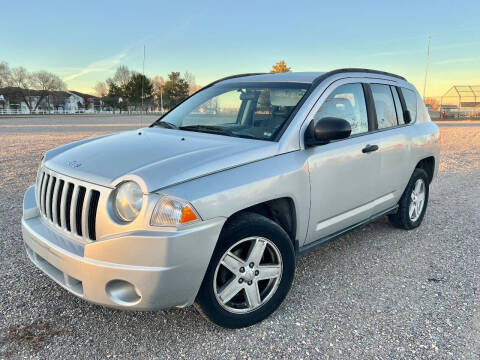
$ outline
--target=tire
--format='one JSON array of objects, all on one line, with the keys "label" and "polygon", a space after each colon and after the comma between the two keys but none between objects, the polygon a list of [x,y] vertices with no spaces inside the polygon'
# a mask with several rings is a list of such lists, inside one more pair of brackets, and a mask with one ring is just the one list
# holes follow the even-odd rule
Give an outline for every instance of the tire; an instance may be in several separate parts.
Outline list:
[{"label": "tire", "polygon": [[219,326],[226,328],[240,328],[252,325],[265,319],[278,308],[290,290],[293,281],[295,269],[295,255],[292,243],[288,235],[278,224],[263,216],[252,213],[244,213],[228,222],[221,233],[194,305],[204,317]]},{"label": "tire", "polygon": [[[399,207],[396,214],[389,215],[390,222],[397,227],[408,230],[418,227],[421,223],[424,217],[427,208],[429,195],[429,178],[427,173],[422,168],[416,168],[413,173],[411,178],[399,202]],[[422,197],[420,194],[413,193],[417,186],[423,183],[423,202],[420,210],[418,206]],[[415,209],[411,210],[413,206]]]}]

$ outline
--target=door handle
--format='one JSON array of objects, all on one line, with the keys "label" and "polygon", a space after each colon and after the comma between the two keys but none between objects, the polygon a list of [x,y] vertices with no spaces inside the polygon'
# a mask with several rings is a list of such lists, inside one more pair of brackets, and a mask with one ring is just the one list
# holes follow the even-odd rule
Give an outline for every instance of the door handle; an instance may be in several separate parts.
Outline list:
[{"label": "door handle", "polygon": [[378,150],[379,147],[376,145],[371,145],[369,144],[365,146],[362,150],[363,153],[367,153],[372,152]]}]

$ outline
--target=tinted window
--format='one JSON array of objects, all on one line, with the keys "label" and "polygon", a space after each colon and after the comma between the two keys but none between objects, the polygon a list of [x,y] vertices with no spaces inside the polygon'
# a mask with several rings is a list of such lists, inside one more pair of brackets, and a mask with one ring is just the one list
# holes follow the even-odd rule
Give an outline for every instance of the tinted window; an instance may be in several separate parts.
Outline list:
[{"label": "tinted window", "polygon": [[378,129],[389,128],[397,125],[396,111],[391,91],[389,85],[371,84],[370,86],[371,88],[377,117]]},{"label": "tinted window", "polygon": [[392,92],[395,104],[395,106],[398,122],[400,124],[405,124],[403,112],[400,99],[396,88],[392,86],[390,88]]},{"label": "tinted window", "polygon": [[365,99],[362,84],[346,84],[338,87],[330,94],[314,117],[314,121],[318,121],[322,118],[329,117],[336,117],[346,120],[350,123],[352,130],[351,135],[355,134],[368,132],[368,122]]},{"label": "tinted window", "polygon": [[405,100],[406,106],[410,114],[411,122],[413,122],[416,120],[417,108],[417,97],[415,93],[411,90],[405,88],[401,88],[402,93]]}]

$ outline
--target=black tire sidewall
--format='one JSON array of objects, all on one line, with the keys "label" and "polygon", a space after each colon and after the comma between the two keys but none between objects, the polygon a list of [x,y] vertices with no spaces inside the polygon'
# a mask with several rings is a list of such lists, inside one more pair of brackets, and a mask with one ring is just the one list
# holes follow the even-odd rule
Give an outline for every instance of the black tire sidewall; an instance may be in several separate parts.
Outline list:
[{"label": "black tire sidewall", "polygon": [[[286,232],[276,223],[265,217],[257,214],[246,213],[230,222],[223,229],[213,254],[197,297],[196,301],[205,315],[213,322],[223,327],[230,328],[238,328],[248,326],[263,320],[278,308],[290,290],[293,281],[295,269],[295,255],[292,243]],[[283,271],[280,283],[274,295],[264,304],[258,309],[249,313],[243,314],[235,314],[227,311],[219,304],[214,293],[213,285],[216,267],[220,260],[228,249],[240,240],[246,238],[255,236],[262,237],[269,239],[276,245],[282,257]]]},{"label": "black tire sidewall", "polygon": [[[401,218],[401,221],[407,229],[412,229],[418,227],[422,222],[426,212],[428,204],[429,196],[429,181],[428,174],[422,169],[418,168],[415,169],[409,182],[407,186],[400,202],[399,214]],[[422,179],[424,183],[425,187],[425,198],[421,214],[419,218],[414,222],[410,219],[409,212],[409,208],[411,201],[411,194],[416,182],[418,179]]]}]

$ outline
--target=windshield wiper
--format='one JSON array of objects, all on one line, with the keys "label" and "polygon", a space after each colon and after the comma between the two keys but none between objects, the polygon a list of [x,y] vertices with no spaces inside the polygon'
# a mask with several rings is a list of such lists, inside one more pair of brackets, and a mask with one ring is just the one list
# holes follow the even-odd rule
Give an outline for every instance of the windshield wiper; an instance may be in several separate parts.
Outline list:
[{"label": "windshield wiper", "polygon": [[222,128],[214,126],[208,125],[190,125],[186,126],[183,126],[179,127],[180,130],[193,131],[218,134],[229,136],[234,136],[232,132]]},{"label": "windshield wiper", "polygon": [[169,122],[163,121],[158,121],[154,123],[153,126],[156,126],[171,129],[178,129],[178,127],[174,124]]}]

